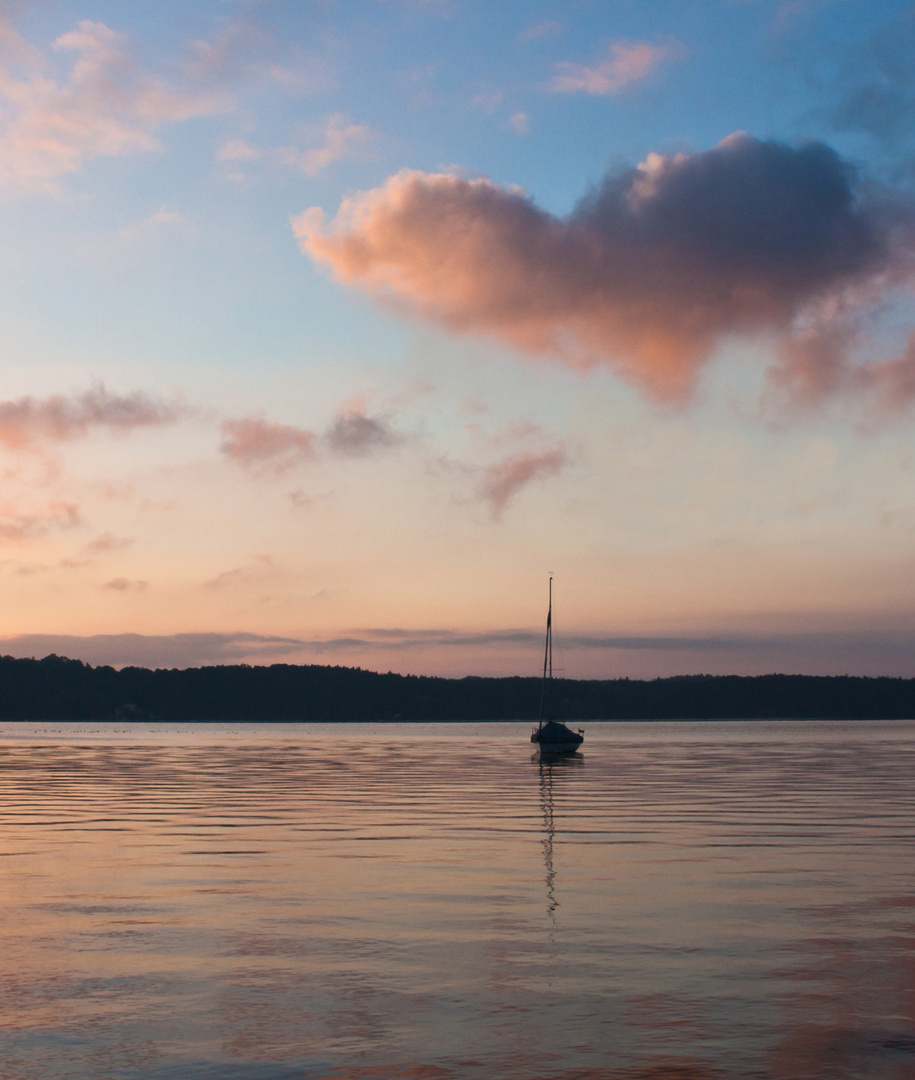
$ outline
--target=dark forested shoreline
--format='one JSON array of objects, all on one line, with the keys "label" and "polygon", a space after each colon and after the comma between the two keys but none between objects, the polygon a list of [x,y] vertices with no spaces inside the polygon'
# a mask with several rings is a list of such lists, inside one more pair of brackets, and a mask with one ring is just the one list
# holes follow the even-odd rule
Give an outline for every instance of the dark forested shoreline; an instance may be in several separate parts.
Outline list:
[{"label": "dark forested shoreline", "polygon": [[[129,720],[258,722],[523,720],[537,717],[541,681],[525,677],[452,679],[377,673],[356,668],[276,664],[271,666],[232,665],[182,669],[161,669],[94,667],[77,661],[51,655],[40,660],[0,657],[0,720]],[[569,720],[814,718],[887,719],[915,717],[915,679],[770,675],[753,677],[696,675],[648,680],[558,680],[554,688],[555,714]]]}]

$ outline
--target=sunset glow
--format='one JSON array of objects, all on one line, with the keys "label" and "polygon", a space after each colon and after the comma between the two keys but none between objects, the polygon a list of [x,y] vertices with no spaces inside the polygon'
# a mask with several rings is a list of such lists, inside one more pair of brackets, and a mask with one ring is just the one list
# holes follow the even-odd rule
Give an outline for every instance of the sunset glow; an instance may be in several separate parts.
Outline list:
[{"label": "sunset glow", "polygon": [[564,6],[448,0],[355,0],[351,4],[206,0],[193,4],[31,1],[4,5],[0,33],[0,317],[4,342],[0,391],[0,652],[20,656],[66,655],[96,664],[329,663],[424,674],[534,674],[550,572],[555,576],[556,645],[569,677],[781,672],[915,675],[915,303],[915,204],[912,189],[912,13],[907,2],[788,4],[775,0]]}]

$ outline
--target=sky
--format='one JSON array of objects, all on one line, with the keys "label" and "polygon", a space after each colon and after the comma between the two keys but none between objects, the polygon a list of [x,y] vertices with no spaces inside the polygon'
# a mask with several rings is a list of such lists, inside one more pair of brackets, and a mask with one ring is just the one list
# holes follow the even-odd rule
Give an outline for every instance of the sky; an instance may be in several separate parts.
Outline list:
[{"label": "sky", "polygon": [[536,673],[550,576],[554,576],[557,667],[570,678],[786,673],[915,676],[915,8],[897,0],[588,0],[486,4],[476,0],[118,0],[2,0],[0,13],[0,652],[17,656],[65,655],[97,664],[325,663],[450,676]]}]

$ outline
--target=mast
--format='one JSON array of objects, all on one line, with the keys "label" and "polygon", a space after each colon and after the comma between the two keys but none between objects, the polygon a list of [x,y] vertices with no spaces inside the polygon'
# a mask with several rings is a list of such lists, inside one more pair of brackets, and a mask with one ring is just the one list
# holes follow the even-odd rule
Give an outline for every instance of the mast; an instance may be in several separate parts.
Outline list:
[{"label": "mast", "polygon": [[548,720],[552,722],[552,691],[553,683],[552,660],[552,621],[551,617],[552,613],[552,574],[549,580],[549,597],[548,620],[548,639],[549,645],[548,649],[549,659],[548,700]]},{"label": "mast", "polygon": [[542,729],[544,714],[544,705],[546,702],[548,723],[552,718],[552,628],[551,624],[552,604],[552,575],[549,577],[549,604],[546,631],[543,676],[538,730]]}]

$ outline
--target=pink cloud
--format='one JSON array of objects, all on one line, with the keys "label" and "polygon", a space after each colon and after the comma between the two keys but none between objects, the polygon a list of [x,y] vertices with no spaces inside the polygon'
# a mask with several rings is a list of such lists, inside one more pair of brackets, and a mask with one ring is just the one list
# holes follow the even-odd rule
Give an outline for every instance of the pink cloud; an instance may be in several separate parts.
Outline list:
[{"label": "pink cloud", "polygon": [[261,585],[284,576],[283,572],[275,563],[271,555],[252,555],[244,565],[232,569],[221,573],[214,578],[204,583],[206,588],[213,589],[231,588],[252,585]]},{"label": "pink cloud", "polygon": [[459,405],[458,412],[461,415],[480,415],[489,412],[488,406],[477,398],[469,395],[464,398]]},{"label": "pink cloud", "polygon": [[134,538],[119,537],[110,532],[105,532],[93,540],[83,545],[83,551],[90,553],[104,554],[123,549],[132,546],[135,542]]},{"label": "pink cloud", "polygon": [[249,21],[233,21],[213,40],[194,40],[190,46],[190,60],[185,65],[185,76],[188,82],[196,86],[219,88],[234,86],[241,82],[262,78],[273,47],[270,37]]},{"label": "pink cloud", "polygon": [[141,592],[146,590],[149,586],[149,582],[144,580],[132,580],[122,577],[117,577],[106,582],[101,586],[103,589],[121,592]]},{"label": "pink cloud", "polygon": [[162,205],[158,210],[137,221],[122,227],[118,231],[118,237],[127,244],[133,244],[151,239],[161,232],[163,228],[171,228],[185,224],[185,217],[179,212],[171,209],[166,205]]},{"label": "pink cloud", "polygon": [[9,507],[0,507],[0,539],[18,541],[34,539],[44,535],[52,530],[65,530],[76,527],[81,523],[78,507],[73,503],[49,502],[37,510],[26,512]]},{"label": "pink cloud", "polygon": [[250,418],[225,420],[221,426],[223,440],[220,449],[228,457],[244,466],[256,468],[267,467],[275,471],[284,471],[297,463],[312,459],[315,455],[315,436],[312,432],[274,422]]},{"label": "pink cloud", "polygon": [[599,95],[613,95],[649,78],[661,64],[680,58],[684,52],[683,46],[677,42],[660,45],[643,42],[616,41],[609,46],[610,57],[594,67],[565,62],[554,64],[556,73],[548,88],[555,93]]},{"label": "pink cloud", "polygon": [[868,395],[874,402],[878,409],[890,413],[904,409],[915,400],[915,331],[910,336],[905,348],[900,356],[867,366],[860,365],[851,368],[851,380],[855,389]]},{"label": "pink cloud", "polygon": [[473,107],[487,114],[492,114],[499,106],[502,102],[504,94],[500,90],[485,90],[479,92],[473,97],[472,102]]},{"label": "pink cloud", "polygon": [[771,388],[788,401],[800,405],[811,405],[827,397],[844,394],[863,404],[867,413],[882,417],[907,409],[915,400],[915,330],[911,333],[905,346],[898,356],[867,363],[853,362],[851,355],[854,351],[865,352],[867,348],[865,332],[868,310],[850,306],[825,313],[779,343],[778,362],[769,372]]},{"label": "pink cloud", "polygon": [[220,448],[225,455],[242,465],[261,471],[265,469],[280,473],[299,463],[316,459],[319,446],[337,455],[359,457],[399,445],[405,438],[393,428],[387,415],[368,415],[363,397],[358,395],[342,405],[334,421],[320,437],[313,432],[261,419],[225,420],[222,425],[223,441]]},{"label": "pink cloud", "polygon": [[513,496],[533,481],[559,472],[567,462],[567,455],[563,444],[558,445],[544,452],[524,452],[510,456],[488,467],[485,471],[481,487],[481,494],[491,508],[494,517],[500,516]]},{"label": "pink cloud", "polygon": [[368,416],[365,403],[360,395],[343,406],[325,436],[327,443],[334,452],[346,455],[361,456],[398,445],[403,442],[403,437],[392,428],[388,416]]},{"label": "pink cloud", "polygon": [[159,401],[140,392],[124,395],[111,394],[101,384],[83,393],[69,396],[55,395],[40,400],[29,396],[10,401],[0,402],[0,445],[12,450],[20,450],[48,442],[63,442],[84,436],[93,428],[102,428],[114,433],[124,434],[136,428],[158,426],[177,422],[182,411],[179,407]]},{"label": "pink cloud", "polygon": [[507,127],[517,135],[522,136],[530,133],[530,120],[528,115],[523,112],[517,112],[507,122]]},{"label": "pink cloud", "polygon": [[[707,152],[667,157],[653,154],[637,168],[609,176],[563,220],[541,210],[520,189],[499,187],[490,180],[404,171],[376,189],[346,198],[332,223],[315,207],[292,219],[302,251],[330,270],[338,281],[361,289],[399,312],[424,318],[455,332],[493,337],[531,356],[551,358],[582,370],[606,364],[659,400],[682,401],[690,396],[700,371],[721,341],[731,337],[773,336],[782,341],[781,368],[789,392],[799,392],[804,366],[812,362],[808,326],[837,327],[869,307],[899,282],[911,242],[910,211],[898,203],[891,223],[885,196],[873,200],[859,184],[854,170],[826,145],[811,143],[795,147],[738,133]],[[812,398],[831,391],[848,353],[829,349],[819,342],[821,372],[809,382]]]},{"label": "pink cloud", "polygon": [[[164,125],[211,113],[225,107],[225,102],[216,95],[169,89],[162,80],[142,71],[129,54],[126,38],[103,24],[86,20],[53,42],[53,51],[75,56],[68,79],[59,82],[48,76],[46,60],[33,50],[20,49],[14,60],[26,61],[27,74],[17,79],[9,62],[0,62],[0,97],[3,119],[0,123],[0,185],[28,188],[43,187],[53,190],[52,181],[65,174],[79,171],[88,160],[99,157],[114,157],[159,150],[155,132]],[[19,37],[7,24],[5,38]]]},{"label": "pink cloud", "polygon": [[323,133],[323,145],[309,149],[285,148],[279,151],[280,160],[285,164],[310,176],[314,176],[341,158],[351,157],[359,151],[372,136],[368,127],[351,123],[341,114],[336,114],[329,119]]},{"label": "pink cloud", "polygon": [[256,160],[261,156],[259,151],[242,139],[233,139],[225,143],[221,148],[217,156],[219,161],[251,161]]},{"label": "pink cloud", "polygon": [[558,37],[565,33],[565,28],[563,24],[554,20],[548,20],[532,26],[523,32],[520,37],[521,41],[527,43],[539,40],[546,40]]},{"label": "pink cloud", "polygon": [[780,342],[778,349],[778,361],[770,370],[770,385],[787,400],[805,406],[848,389],[854,378],[854,369],[847,359],[848,352],[859,339],[860,331],[856,314],[851,312],[841,316],[834,314],[811,322]]},{"label": "pink cloud", "polygon": [[92,564],[87,560],[80,560],[64,559],[53,565],[32,563],[19,565],[13,572],[17,576],[29,577],[59,570],[70,571],[84,568]]}]

